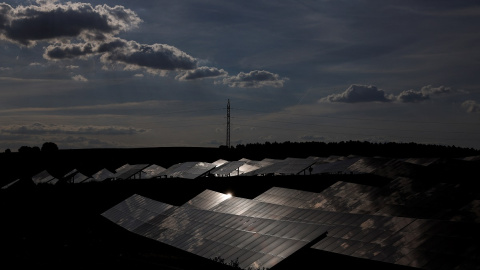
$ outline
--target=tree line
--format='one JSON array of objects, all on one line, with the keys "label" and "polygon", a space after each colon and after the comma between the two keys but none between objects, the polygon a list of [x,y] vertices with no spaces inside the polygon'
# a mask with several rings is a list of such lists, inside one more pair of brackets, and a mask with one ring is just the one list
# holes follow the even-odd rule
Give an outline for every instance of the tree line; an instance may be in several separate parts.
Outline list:
[{"label": "tree line", "polygon": [[[58,145],[52,142],[44,142],[41,148],[37,146],[32,146],[34,147],[28,146],[21,146],[18,150],[19,153],[26,153],[45,152],[52,152],[57,151],[59,150]],[[8,147],[5,151],[7,154],[12,152]]]},{"label": "tree line", "polygon": [[[269,142],[261,143],[239,144],[227,150],[232,156],[254,159],[258,159],[264,157],[276,158],[295,157],[322,156],[324,157],[332,155],[346,156],[350,155],[367,156],[378,156],[394,158],[427,157],[438,157],[455,158],[480,155],[480,150],[471,148],[430,144],[421,144],[412,142],[406,143],[389,142],[381,143],[362,141],[319,142],[296,142],[287,141],[283,142]],[[226,146],[221,146],[220,148],[227,152]]]}]

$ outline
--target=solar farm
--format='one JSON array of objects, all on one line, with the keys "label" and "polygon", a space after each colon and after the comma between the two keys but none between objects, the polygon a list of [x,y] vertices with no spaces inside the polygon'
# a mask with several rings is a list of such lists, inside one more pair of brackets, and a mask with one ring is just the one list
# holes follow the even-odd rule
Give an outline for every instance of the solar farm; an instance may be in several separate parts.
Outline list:
[{"label": "solar farm", "polygon": [[88,266],[112,265],[162,269],[195,269],[200,265],[211,268],[272,269],[312,269],[322,265],[325,269],[359,266],[371,269],[480,269],[480,193],[478,181],[478,157],[454,158],[394,158],[332,155],[326,157],[246,159],[178,162],[164,167],[160,164],[124,164],[113,170],[102,168],[90,174],[74,169],[59,177],[44,170],[32,175],[30,189],[21,193],[17,187],[20,178],[2,186],[2,204],[15,207],[3,207],[10,218],[2,226],[13,233],[6,238],[10,248],[6,258],[21,265],[34,266],[52,266],[76,265],[81,269]]}]

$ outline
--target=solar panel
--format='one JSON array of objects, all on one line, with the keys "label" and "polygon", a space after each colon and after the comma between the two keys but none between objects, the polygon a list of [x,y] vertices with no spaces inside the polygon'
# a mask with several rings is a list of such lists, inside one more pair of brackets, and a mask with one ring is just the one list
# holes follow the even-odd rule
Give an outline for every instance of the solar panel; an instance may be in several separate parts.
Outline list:
[{"label": "solar panel", "polygon": [[142,178],[149,179],[153,178],[158,177],[160,176],[162,172],[166,170],[164,167],[154,164],[151,165],[147,167],[142,170],[144,174],[143,173]]},{"label": "solar panel", "polygon": [[32,175],[32,179],[35,184],[46,183],[54,184],[59,180],[53,176],[46,170],[43,171],[33,176]]},{"label": "solar panel", "polygon": [[164,176],[170,178],[179,178],[194,179],[205,175],[217,166],[211,163],[203,162],[185,162],[183,163],[174,164],[160,174],[160,176]]},{"label": "solar panel", "polygon": [[356,162],[348,167],[348,171],[350,171],[354,173],[372,173],[377,169],[379,168],[388,161],[388,159],[378,158],[361,158]]},{"label": "solar panel", "polygon": [[20,181],[22,179],[17,179],[3,186],[2,187],[1,189],[7,189],[12,186],[16,183]]},{"label": "solar panel", "polygon": [[361,159],[358,157],[355,158],[341,159],[332,162],[316,163],[313,167],[312,165],[312,170],[311,174],[325,174],[344,173],[348,173],[352,172],[347,168],[356,162]]},{"label": "solar panel", "polygon": [[213,164],[217,166],[217,167],[229,162],[229,161],[221,159],[219,159],[212,163]]},{"label": "solar panel", "polygon": [[135,164],[133,165],[127,164],[123,166],[116,170],[115,179],[131,179],[129,178],[136,179],[144,179],[146,174],[141,171],[149,166],[149,164]]},{"label": "solar panel", "polygon": [[240,167],[244,165],[246,163],[243,161],[230,161],[232,162],[228,162],[221,164],[223,165],[218,166],[210,172],[212,174],[216,176],[235,176],[240,175]]},{"label": "solar panel", "polygon": [[73,169],[73,170],[63,176],[63,179],[65,179],[70,183],[80,183],[85,181],[91,177],[83,174],[76,169]]},{"label": "solar panel", "polygon": [[[270,268],[314,240],[325,235],[328,227],[320,225],[268,219],[223,213],[192,207],[194,205],[209,208],[214,207],[216,202],[228,200],[227,196],[220,197],[216,192],[208,191],[203,192],[190,202],[181,207],[177,207],[148,199],[138,195],[134,195],[111,208],[101,215],[130,231],[206,258],[221,258],[228,262],[238,260],[240,268],[257,267]],[[205,201],[214,203],[204,204]]]},{"label": "solar panel", "polygon": [[287,158],[283,160],[264,160],[270,163],[269,165],[263,166],[255,170],[249,172],[245,175],[292,175],[301,173],[317,162],[312,158],[303,159],[299,158]]},{"label": "solar panel", "polygon": [[438,162],[440,161],[440,158],[410,158],[403,160],[406,162],[420,165],[424,166],[428,166]]},{"label": "solar panel", "polygon": [[[328,226],[332,226],[327,237],[314,244],[312,248],[345,255],[406,266],[435,269],[442,265],[451,268],[462,265],[465,260],[469,262],[478,261],[479,257],[476,253],[467,255],[469,250],[474,250],[479,237],[480,224],[427,219],[390,216],[381,216],[373,214],[358,214],[343,212],[351,209],[347,206],[337,207],[335,211],[326,211],[321,208],[312,207],[312,201],[325,192],[320,193],[316,196],[310,192],[274,187],[253,199],[264,202],[277,203],[286,206],[298,205],[298,201],[304,201],[303,207],[310,208],[291,212],[283,218],[288,220],[292,219],[312,223],[319,222]],[[328,200],[343,201],[357,191],[354,185],[363,186],[357,184],[337,182],[326,192]],[[362,193],[376,192],[378,188],[363,188]],[[311,214],[312,210],[321,214]]]},{"label": "solar panel", "polygon": [[115,173],[112,172],[105,168],[104,168],[93,174],[91,178],[86,180],[88,182],[93,181],[100,182],[98,181],[103,181],[109,179],[111,179],[115,177]]}]

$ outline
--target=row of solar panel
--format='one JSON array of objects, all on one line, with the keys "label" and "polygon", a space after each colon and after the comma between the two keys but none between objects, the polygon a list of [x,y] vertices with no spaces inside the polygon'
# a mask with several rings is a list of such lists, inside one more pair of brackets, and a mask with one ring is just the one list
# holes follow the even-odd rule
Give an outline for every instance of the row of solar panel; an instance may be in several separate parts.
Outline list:
[{"label": "row of solar panel", "polygon": [[[248,160],[244,158],[237,161],[228,161],[220,159],[212,163],[204,162],[185,162],[172,165],[167,169],[155,164],[136,164],[134,165],[126,164],[112,172],[107,169],[103,169],[92,175],[85,175],[75,169],[60,178],[57,178],[51,175],[45,170],[31,177],[35,184],[44,183],[49,183],[54,184],[61,180],[77,183],[95,181],[102,181],[108,179],[124,179],[135,178],[139,179],[158,178],[180,178],[193,179],[204,176],[229,176],[278,175],[314,174],[337,173],[372,173],[376,171],[382,171],[382,174],[390,175],[394,178],[400,171],[407,175],[410,170],[412,172],[422,166],[427,166],[439,161],[435,158],[425,159],[412,158],[400,160],[396,160],[381,158],[371,158],[351,156],[347,157],[331,156],[327,158],[309,157],[304,159],[300,158],[287,158],[283,160],[267,159],[259,161]],[[18,179],[2,187],[3,189],[7,188],[19,180]]]},{"label": "row of solar panel", "polygon": [[[138,195],[134,195],[103,213],[102,215],[123,227],[135,233],[210,259],[217,257],[230,261],[238,261],[241,268],[253,267],[258,268],[262,267],[270,268],[313,240],[325,234],[326,226],[311,224],[303,224],[295,222],[256,218],[217,212],[185,206],[176,207],[157,203],[154,207],[144,198]],[[145,202],[142,206],[139,202]]]},{"label": "row of solar panel", "polygon": [[[138,204],[130,198],[102,214],[117,224],[136,224],[134,228],[129,225],[124,227],[132,231],[159,241],[208,258],[215,256],[233,260],[232,254],[221,248],[210,252],[203,250],[217,245],[213,243],[209,246],[199,245],[197,241],[211,240],[223,247],[244,248],[249,255],[240,259],[241,266],[273,266],[272,262],[267,264],[248,260],[247,258],[260,258],[268,250],[275,249],[279,243],[267,238],[271,236],[307,242],[315,239],[315,225],[321,230],[328,230],[328,236],[311,247],[315,249],[389,263],[436,270],[440,266],[454,267],[459,264],[478,263],[480,259],[477,244],[479,239],[480,225],[470,223],[368,214],[358,214],[335,211],[327,211],[310,202],[324,196],[324,192],[318,193],[274,187],[256,197],[252,200],[230,196],[210,190],[206,190],[190,200],[180,207],[168,206],[168,214],[164,204],[146,202]],[[243,233],[230,234],[231,230],[261,234],[266,238],[243,247]],[[340,198],[345,191],[340,188],[348,184],[361,187],[362,185],[338,182],[332,189],[324,191]],[[266,254],[279,257],[272,261],[278,264],[288,253],[283,252],[272,254],[269,250]],[[170,235],[164,229],[174,230],[184,237],[166,240]],[[258,247],[262,243],[270,243],[271,247]],[[190,245],[195,242],[195,249],[182,242],[187,241]],[[147,231],[141,230],[136,226],[148,227]],[[297,243],[299,248],[292,248],[292,252],[305,245]],[[216,237],[214,231],[221,235]]]},{"label": "row of solar panel", "polygon": [[138,177],[139,179],[149,178],[155,175],[156,173],[164,170],[165,169],[157,165],[141,164],[129,165],[131,164],[127,164],[120,167],[113,172],[109,171],[108,169],[104,169],[100,170],[96,173],[90,176],[85,175],[76,169],[73,170],[64,175],[63,177],[57,178],[53,176],[46,170],[43,171],[33,176],[32,179],[35,184],[46,183],[55,184],[59,181],[63,180],[72,183],[78,183],[94,181],[103,181],[107,179],[125,179]]}]

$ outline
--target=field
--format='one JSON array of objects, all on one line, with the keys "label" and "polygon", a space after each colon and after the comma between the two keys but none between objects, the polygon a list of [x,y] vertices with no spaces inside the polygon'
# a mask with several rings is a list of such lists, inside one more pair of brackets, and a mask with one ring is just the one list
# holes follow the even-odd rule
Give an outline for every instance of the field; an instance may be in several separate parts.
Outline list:
[{"label": "field", "polygon": [[[1,225],[2,265],[9,265],[13,267],[88,269],[99,267],[127,269],[231,269],[232,267],[176,249],[156,241],[131,233],[101,216],[102,213],[133,194],[138,194],[155,200],[174,205],[181,205],[204,190],[209,189],[224,193],[231,192],[234,196],[251,199],[272,187],[281,187],[316,192],[321,192],[338,181],[380,187],[392,180],[388,172],[375,174],[358,174],[300,175],[252,177],[235,177],[219,178],[209,177],[197,179],[148,179],[126,180],[59,185],[40,184],[34,185],[23,179],[23,184],[11,189],[1,190],[0,196],[2,219]],[[35,163],[30,161],[17,166],[18,170],[23,166],[22,175],[30,174],[52,164],[56,164],[55,169],[59,174],[74,167],[97,169],[104,162],[113,167],[120,165],[124,162],[139,163],[153,163],[158,161],[173,164],[177,162],[194,160],[211,162],[223,156],[221,151],[209,149],[199,149],[199,152],[175,149],[168,149],[171,159],[160,158],[158,154],[143,152],[129,153],[125,155],[112,155],[112,150],[94,154],[88,163],[82,161],[94,150],[79,150],[72,156],[73,150],[69,152],[70,160],[63,157]],[[308,248],[303,248],[274,267],[276,269],[332,269],[358,267],[372,269],[410,269],[407,267],[351,257]],[[416,180],[424,183],[449,183],[456,182],[467,187],[470,192],[456,198],[445,193],[445,198],[453,199],[450,204],[460,208],[470,200],[479,200],[478,183],[474,175],[478,162],[469,162],[467,167],[463,162],[454,161],[436,166],[415,175]],[[474,216],[467,221],[477,226],[479,218]],[[15,170],[9,170],[4,179],[13,177]]]}]

